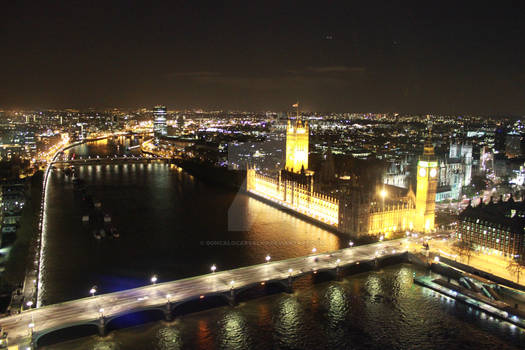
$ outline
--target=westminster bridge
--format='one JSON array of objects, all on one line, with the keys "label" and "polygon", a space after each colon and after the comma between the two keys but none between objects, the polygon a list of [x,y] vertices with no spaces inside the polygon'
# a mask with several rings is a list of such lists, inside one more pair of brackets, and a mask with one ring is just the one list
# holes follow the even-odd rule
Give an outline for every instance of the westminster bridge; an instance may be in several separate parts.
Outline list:
[{"label": "westminster bridge", "polygon": [[77,328],[92,327],[92,332],[104,336],[120,318],[139,313],[152,312],[170,322],[181,307],[190,303],[196,303],[213,298],[222,300],[223,304],[234,305],[237,297],[243,292],[256,288],[276,287],[285,292],[292,292],[294,280],[308,275],[323,274],[335,279],[340,278],[346,270],[356,265],[365,264],[376,266],[384,259],[405,255],[408,251],[408,239],[395,240],[347,248],[331,252],[316,254],[279,261],[271,261],[268,256],[265,263],[226,271],[214,271],[208,274],[162,283],[157,283],[137,288],[111,293],[98,295],[51,305],[28,309],[18,314],[0,318],[0,325],[7,338],[2,341],[11,345],[25,346],[29,349],[35,349],[44,337]]}]

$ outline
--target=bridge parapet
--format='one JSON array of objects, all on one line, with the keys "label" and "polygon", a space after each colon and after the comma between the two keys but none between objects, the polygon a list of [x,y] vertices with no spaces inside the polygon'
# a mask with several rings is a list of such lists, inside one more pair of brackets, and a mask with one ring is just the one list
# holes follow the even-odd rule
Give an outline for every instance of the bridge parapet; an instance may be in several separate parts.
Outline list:
[{"label": "bridge parapet", "polygon": [[256,286],[274,284],[278,285],[286,292],[293,292],[293,281],[306,275],[326,272],[336,278],[340,278],[342,269],[349,266],[368,263],[374,265],[381,259],[406,253],[406,246],[403,239],[343,249],[336,251],[265,263],[168,282],[161,283],[108,294],[104,294],[42,307],[25,311],[20,314],[0,319],[0,324],[9,334],[11,344],[22,344],[28,336],[28,324],[34,323],[33,336],[36,341],[46,334],[71,327],[90,325],[95,326],[99,334],[106,334],[107,326],[119,318],[134,313],[156,310],[165,320],[170,321],[177,309],[189,302],[212,297],[222,298],[225,304],[234,305],[239,294]]}]

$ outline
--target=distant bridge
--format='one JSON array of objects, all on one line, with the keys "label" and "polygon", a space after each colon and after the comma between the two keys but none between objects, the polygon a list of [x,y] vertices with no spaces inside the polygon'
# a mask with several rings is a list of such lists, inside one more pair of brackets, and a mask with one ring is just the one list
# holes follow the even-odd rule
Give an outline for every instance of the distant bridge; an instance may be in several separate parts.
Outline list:
[{"label": "distant bridge", "polygon": [[152,156],[109,156],[107,157],[81,157],[73,159],[65,160],[57,160],[53,161],[52,165],[78,165],[101,164],[112,164],[117,162],[136,163],[142,163],[146,162],[149,163],[153,161],[158,161],[166,162],[172,159],[168,157]]},{"label": "distant bridge", "polygon": [[123,291],[95,296],[27,310],[20,314],[1,318],[0,323],[2,329],[8,333],[9,346],[16,345],[36,348],[42,337],[57,332],[80,327],[93,327],[93,333],[105,334],[115,321],[130,314],[145,312],[155,312],[170,322],[182,305],[210,297],[223,299],[225,303],[234,304],[237,296],[243,291],[262,286],[275,285],[288,292],[292,291],[294,280],[306,275],[321,273],[327,273],[336,279],[341,275],[342,269],[361,263],[377,265],[381,259],[405,254],[408,250],[408,240],[403,239],[343,249],[336,251],[272,262],[219,272],[168,282],[155,284]]}]

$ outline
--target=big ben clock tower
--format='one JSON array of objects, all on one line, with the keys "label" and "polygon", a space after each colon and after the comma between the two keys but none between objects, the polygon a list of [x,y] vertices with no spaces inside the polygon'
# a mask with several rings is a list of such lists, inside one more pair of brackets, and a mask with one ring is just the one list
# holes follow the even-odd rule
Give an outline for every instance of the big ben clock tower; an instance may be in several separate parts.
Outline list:
[{"label": "big ben clock tower", "polygon": [[416,206],[415,229],[419,231],[427,233],[434,229],[435,213],[435,201],[437,185],[437,160],[434,154],[434,150],[430,138],[425,142],[423,154],[419,158],[417,166],[417,181]]}]

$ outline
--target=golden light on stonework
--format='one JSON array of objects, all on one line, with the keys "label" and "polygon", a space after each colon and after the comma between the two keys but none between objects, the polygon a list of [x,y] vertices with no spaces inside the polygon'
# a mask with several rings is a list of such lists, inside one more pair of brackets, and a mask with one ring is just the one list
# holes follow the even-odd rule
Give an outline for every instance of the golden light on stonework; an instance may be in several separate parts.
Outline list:
[{"label": "golden light on stonework", "polygon": [[[370,203],[369,209],[365,215],[366,223],[361,226],[355,213],[343,209],[340,213],[340,199],[349,200],[338,194],[334,195],[314,190],[313,170],[308,169],[309,131],[308,123],[300,121],[299,117],[295,122],[289,121],[286,133],[286,161],[283,171],[303,174],[309,185],[293,180],[282,181],[281,177],[272,177],[259,173],[252,167],[247,170],[246,190],[265,199],[318,221],[346,231],[354,230],[376,236],[382,235],[385,240],[393,237],[393,233],[400,231],[413,230],[420,232],[430,232],[434,227],[435,197],[436,193],[438,170],[438,163],[434,158],[431,147],[426,147],[424,156],[419,158],[417,172],[417,184],[415,191],[409,190],[405,196],[398,191],[389,192],[384,187],[375,194],[380,203],[375,200]],[[358,223],[358,229],[350,228],[354,223]]]}]

